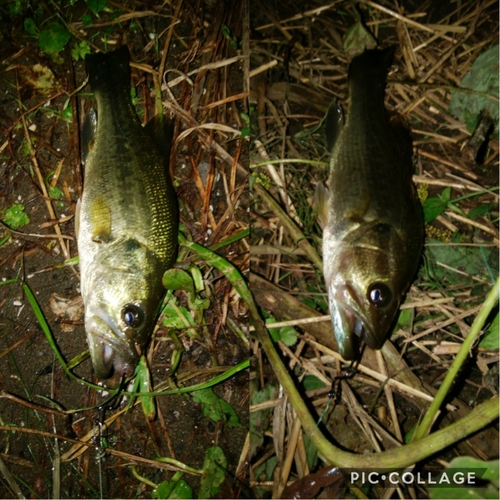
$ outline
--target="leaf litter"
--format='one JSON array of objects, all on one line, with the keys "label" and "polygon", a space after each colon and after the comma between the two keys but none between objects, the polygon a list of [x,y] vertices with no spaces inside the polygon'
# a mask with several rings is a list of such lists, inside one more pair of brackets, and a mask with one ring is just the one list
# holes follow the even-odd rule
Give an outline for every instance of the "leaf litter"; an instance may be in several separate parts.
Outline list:
[{"label": "leaf litter", "polygon": [[[251,165],[252,214],[251,287],[263,314],[298,331],[296,343],[285,342],[268,330],[297,384],[309,375],[328,382],[327,387],[302,392],[321,430],[347,450],[362,453],[380,452],[405,443],[428,408],[427,399],[440,385],[498,275],[498,141],[495,135],[484,135],[480,155],[467,153],[471,134],[464,119],[450,110],[451,96],[476,96],[474,92],[461,93],[458,87],[479,58],[498,43],[498,7],[496,2],[444,4],[408,2],[404,10],[395,2],[336,2],[329,4],[311,1],[292,7],[279,2],[274,10],[260,1],[252,12],[253,44],[251,75],[252,136]],[[387,107],[407,121],[413,136],[415,168],[414,181],[422,194],[427,234],[423,262],[395,326],[390,345],[382,350],[386,362],[366,351],[356,374],[329,353],[336,349],[330,325],[321,268],[321,228],[314,214],[314,186],[328,178],[328,153],[321,123],[330,103],[337,98],[346,106],[346,72],[349,58],[345,52],[359,52],[372,40],[398,47],[386,90]],[[252,486],[259,496],[279,498],[286,485],[297,481],[305,495],[315,476],[309,474],[321,467],[308,436],[295,424],[298,418],[293,405],[281,391],[279,398],[255,399],[270,384],[277,384],[280,374],[267,363],[260,342],[252,340],[252,350],[255,354],[251,410],[259,445],[252,447]],[[435,428],[443,428],[469,413],[474,406],[498,394],[498,329],[498,313],[493,309],[456,385],[449,397],[450,404]],[[418,464],[424,470],[439,468],[455,454],[475,456],[483,460],[497,455],[498,430],[490,426],[477,436],[455,444],[450,450]],[[420,486],[406,490],[371,489],[369,497],[429,495],[427,488]],[[342,499],[349,491],[324,479],[323,494]],[[481,97],[498,109],[498,93],[481,87]],[[387,375],[400,384],[388,391],[379,387]],[[253,415],[274,409],[274,416],[257,421]],[[494,81],[497,70],[488,73]]]}]

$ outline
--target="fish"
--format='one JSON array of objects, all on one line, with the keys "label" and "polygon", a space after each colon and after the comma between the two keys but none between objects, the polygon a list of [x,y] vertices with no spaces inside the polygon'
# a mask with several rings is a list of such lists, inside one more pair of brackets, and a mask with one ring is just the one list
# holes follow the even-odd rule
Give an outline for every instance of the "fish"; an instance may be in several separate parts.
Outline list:
[{"label": "fish", "polygon": [[83,141],[84,184],[81,198],[77,204],[75,219],[86,335],[95,375],[100,379],[106,379],[114,375],[131,376],[155,325],[161,303],[166,291],[162,284],[162,275],[175,263],[177,247],[178,213],[177,198],[169,173],[169,160],[173,129],[173,123],[165,118],[155,117],[143,128],[132,104],[130,81],[130,54],[126,45],[112,52],[86,55],[85,67],[93,94],[97,103],[97,112],[91,109],[85,117],[82,134]]},{"label": "fish", "polygon": [[[380,349],[386,340],[405,294],[412,282],[420,262],[424,237],[423,213],[412,179],[413,170],[411,139],[408,130],[393,125],[384,104],[387,73],[392,63],[394,49],[368,50],[351,61],[348,71],[349,104],[345,120],[330,117],[325,123],[335,124],[326,130],[328,143],[333,143],[330,160],[329,190],[321,183],[317,183],[315,195],[319,221],[323,228],[323,271],[333,329],[342,357],[347,361],[358,360],[363,343],[374,349]],[[331,112],[338,113],[337,106],[330,106]]]}]

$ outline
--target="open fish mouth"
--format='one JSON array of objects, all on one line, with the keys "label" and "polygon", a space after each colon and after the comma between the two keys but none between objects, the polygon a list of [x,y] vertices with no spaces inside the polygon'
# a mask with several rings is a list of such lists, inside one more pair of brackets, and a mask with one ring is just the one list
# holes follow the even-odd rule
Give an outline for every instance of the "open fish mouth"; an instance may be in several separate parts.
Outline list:
[{"label": "open fish mouth", "polygon": [[357,310],[359,307],[359,301],[356,293],[351,286],[343,286],[336,290],[330,289],[329,297],[329,306],[331,317],[332,325],[340,353],[345,360],[350,361],[358,358],[360,348],[362,341],[372,346],[370,338],[369,331],[366,326],[366,319],[362,317],[360,313],[354,310],[353,305]]},{"label": "open fish mouth", "polygon": [[102,310],[94,310],[92,315],[86,322],[87,337],[90,353],[96,376],[100,379],[105,379],[109,378],[114,374],[130,376],[138,360],[138,354],[132,345],[129,344],[113,319]]}]

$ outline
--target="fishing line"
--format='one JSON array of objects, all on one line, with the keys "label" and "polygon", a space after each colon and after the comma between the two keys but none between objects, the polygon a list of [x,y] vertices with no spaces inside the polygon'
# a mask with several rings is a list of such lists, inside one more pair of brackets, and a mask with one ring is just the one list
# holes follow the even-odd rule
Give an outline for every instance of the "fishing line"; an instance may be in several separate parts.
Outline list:
[{"label": "fishing line", "polygon": [[325,408],[321,414],[317,422],[317,427],[323,420],[329,409],[333,401],[335,406],[340,399],[342,395],[341,388],[341,382],[354,377],[357,371],[354,366],[359,361],[352,360],[350,364],[346,371],[342,374],[334,377],[332,381],[332,389],[328,393],[329,398],[325,406]]}]

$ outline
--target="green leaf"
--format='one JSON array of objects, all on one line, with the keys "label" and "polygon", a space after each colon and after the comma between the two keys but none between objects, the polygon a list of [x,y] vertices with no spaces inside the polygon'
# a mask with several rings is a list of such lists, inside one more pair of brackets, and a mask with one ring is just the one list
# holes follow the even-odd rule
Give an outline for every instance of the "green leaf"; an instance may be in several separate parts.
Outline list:
[{"label": "green leaf", "polygon": [[193,489],[183,480],[179,480],[181,481],[177,481],[173,490],[170,498],[175,499],[193,499]]},{"label": "green leaf", "polygon": [[190,294],[195,294],[193,280],[189,274],[185,271],[181,269],[169,269],[164,273],[163,278],[163,286],[168,290],[182,290],[187,292]]},{"label": "green leaf", "polygon": [[201,312],[207,309],[210,305],[210,299],[198,297],[195,291],[200,291],[204,289],[203,280],[199,268],[195,266],[191,266],[189,270],[191,274],[181,269],[170,269],[165,272],[162,279],[163,286],[168,290],[182,290],[188,293],[188,303],[191,310]]},{"label": "green leaf", "polygon": [[237,51],[240,48],[241,44],[237,37],[232,37],[230,41],[230,46],[233,51]]},{"label": "green leaf", "polygon": [[202,499],[215,497],[220,489],[220,485],[224,482],[225,476],[225,470],[227,467],[227,460],[222,449],[218,446],[214,446],[207,451],[204,462],[200,488],[198,498]]},{"label": "green leaf", "polygon": [[451,198],[451,188],[448,187],[443,190],[441,194],[436,197],[427,198],[423,205],[424,214],[425,222],[428,223],[435,219],[445,211]]},{"label": "green leaf", "polygon": [[[451,284],[463,283],[468,279],[463,275],[452,270],[455,269],[459,270],[471,276],[470,280],[472,284],[472,275],[487,282],[491,279],[489,275],[497,275],[499,266],[498,257],[498,252],[487,247],[468,247],[456,245],[444,245],[436,240],[428,238],[427,241],[428,245],[426,248],[426,263],[432,271],[433,279],[442,282],[445,280]],[[445,264],[453,269],[444,268],[436,264],[438,262]],[[435,246],[434,243],[440,243]]]},{"label": "green leaf", "polygon": [[241,111],[240,116],[245,122],[245,124],[249,126],[250,124],[250,115],[246,113],[242,112]]},{"label": "green leaf", "polygon": [[494,136],[498,135],[499,109],[498,103],[499,83],[499,44],[495,45],[479,55],[472,65],[470,69],[461,82],[460,87],[477,91],[475,92],[463,92],[458,89],[452,93],[452,98],[448,109],[456,116],[465,122],[469,131],[473,132],[481,116],[485,114],[493,119],[495,126]]},{"label": "green leaf", "polygon": [[166,499],[170,498],[170,495],[173,489],[173,488],[170,482],[166,480],[157,485],[153,490],[150,496],[154,499]]},{"label": "green leaf", "polygon": [[[277,464],[277,458],[275,454],[265,462],[258,466],[255,470],[254,474],[256,478],[261,481],[272,480]],[[264,498],[264,496],[261,497]],[[303,436],[306,437],[308,436]]]},{"label": "green leaf", "polygon": [[173,477],[171,481],[164,481],[158,485],[152,492],[151,495],[153,499],[169,499],[173,498],[184,499],[189,499],[193,498],[193,493],[192,489],[184,480],[180,479],[182,476],[182,472],[177,472]]},{"label": "green leaf", "polygon": [[107,0],[86,0],[87,5],[89,9],[90,10],[94,13],[97,14],[103,10],[106,6],[107,4]]},{"label": "green leaf", "polygon": [[73,118],[73,110],[72,106],[68,106],[62,111],[61,116],[62,119],[71,123]]},{"label": "green leaf", "polygon": [[15,230],[26,225],[30,223],[30,219],[24,210],[24,206],[21,204],[14,204],[9,208],[5,211],[4,215],[3,222],[12,229]]},{"label": "green leaf", "polygon": [[[257,411],[250,412],[250,457],[253,457],[258,450],[264,443],[264,434],[269,429],[270,423],[270,418],[273,412],[273,408],[268,408]],[[278,389],[275,385],[268,383],[260,390],[256,390],[257,384],[251,383],[250,387],[251,399],[251,405],[257,405],[257,404],[276,399],[278,395]]]},{"label": "green leaf", "polygon": [[491,481],[500,479],[499,463],[498,459],[490,461],[483,461],[479,459],[468,456],[461,456],[453,459],[446,468],[453,469],[481,469],[483,473],[482,472],[481,479]]},{"label": "green leaf", "polygon": [[90,47],[87,43],[86,41],[83,41],[78,44],[74,46],[71,52],[72,56],[75,61],[77,61],[80,59],[84,60],[86,55],[91,53]]},{"label": "green leaf", "polygon": [[350,27],[344,37],[343,48],[345,53],[352,56],[356,56],[368,49],[374,49],[377,44],[375,39],[369,31],[364,26],[360,18],[355,24]]},{"label": "green leaf", "polygon": [[231,49],[235,51],[239,49],[241,44],[237,37],[233,36],[232,36],[230,28],[228,26],[224,25],[221,29],[221,33],[229,42]]},{"label": "green leaf", "polygon": [[47,54],[57,53],[64,49],[65,46],[71,38],[71,33],[66,28],[66,27],[55,21],[49,23],[48,27],[40,32],[39,43],[40,49]]},{"label": "green leaf", "polygon": [[193,280],[194,286],[196,291],[198,292],[203,291],[205,287],[204,286],[203,277],[199,267],[193,265],[188,268],[189,271]]},{"label": "green leaf", "polygon": [[21,14],[22,10],[22,4],[21,0],[16,0],[9,2],[7,5],[9,15],[12,16]]},{"label": "green leaf", "polygon": [[404,440],[405,444],[408,444],[412,442],[414,437],[414,435],[417,429],[417,424],[415,424],[405,435]]},{"label": "green leaf", "polygon": [[467,215],[470,219],[475,220],[480,217],[490,215],[492,211],[496,210],[498,206],[497,204],[493,203],[488,203],[490,204],[479,205],[469,210],[469,211]]},{"label": "green leaf", "polygon": [[[286,326],[281,328],[270,328],[269,331],[272,338],[274,342],[282,341],[286,346],[291,347],[297,342],[298,338],[297,332],[292,326]],[[278,321],[273,318],[266,319],[266,324],[272,324]]]},{"label": "green leaf", "polygon": [[[171,328],[180,329],[185,329],[188,325],[195,326],[196,324],[193,318],[186,307],[173,307],[177,304],[177,299],[173,296],[162,311],[164,315],[162,322],[163,326]],[[179,312],[180,312],[182,316],[179,316]]]},{"label": "green leaf", "polygon": [[308,376],[305,376],[302,382],[303,386],[306,391],[318,389],[325,387],[325,383],[315,376],[311,375],[306,375]]},{"label": "green leaf", "polygon": [[311,439],[309,435],[304,435],[304,443],[306,451],[306,457],[309,468],[311,470],[315,469],[317,465],[318,461],[318,451],[316,447]]},{"label": "green leaf", "polygon": [[404,309],[400,311],[396,325],[393,330],[394,334],[399,329],[406,331],[410,331],[413,323],[414,315],[414,309]]},{"label": "green leaf", "polygon": [[135,106],[137,103],[139,99],[137,96],[137,92],[135,87],[131,87],[130,91],[130,95],[132,103]]},{"label": "green leaf", "polygon": [[156,409],[155,398],[148,393],[152,392],[151,381],[151,376],[146,357],[142,355],[139,362],[137,373],[139,392],[149,394],[139,396],[144,415],[148,421],[153,421],[156,415]]},{"label": "green leaf", "polygon": [[498,311],[493,320],[487,329],[482,338],[479,344],[479,346],[485,349],[490,350],[499,350],[499,318]]},{"label": "green leaf", "polygon": [[92,24],[92,18],[90,14],[84,14],[81,19],[82,23],[84,26],[88,26]]},{"label": "green leaf", "polygon": [[231,31],[229,27],[225,25],[223,25],[221,29],[221,33],[225,38],[229,40],[231,36]]},{"label": "green leaf", "polygon": [[211,388],[207,388],[192,393],[192,395],[194,402],[202,404],[203,414],[214,422],[225,421],[229,427],[243,427],[239,420],[237,415],[231,405],[217,395]]},{"label": "green leaf", "polygon": [[[430,499],[499,499],[499,459],[486,462],[470,457],[465,456],[456,458],[451,461],[444,471],[449,478],[459,474],[465,479],[463,485],[453,484],[448,484],[444,481],[435,480],[438,485],[429,487]],[[474,476],[474,484],[468,484],[467,477],[471,472]]]},{"label": "green leaf", "polygon": [[280,337],[282,342],[288,347],[295,345],[298,339],[297,333],[295,329],[291,326],[287,326],[280,329]]},{"label": "green leaf", "polygon": [[50,198],[55,199],[61,199],[62,195],[62,191],[56,186],[52,187],[49,187],[48,193]]},{"label": "green leaf", "polygon": [[27,17],[24,21],[24,28],[27,33],[35,37],[38,33],[38,29],[35,22],[33,18]]}]

